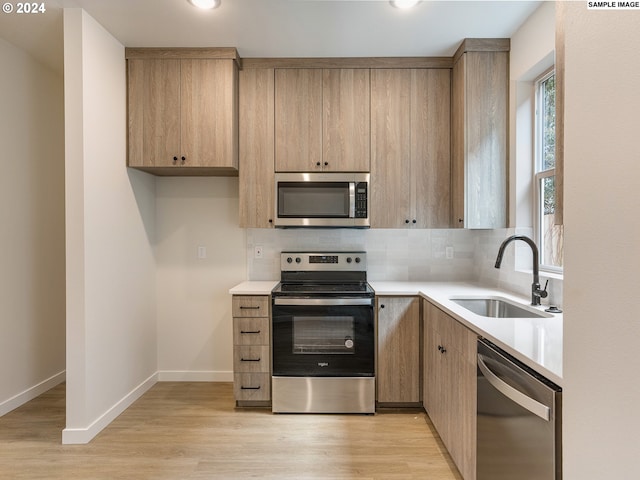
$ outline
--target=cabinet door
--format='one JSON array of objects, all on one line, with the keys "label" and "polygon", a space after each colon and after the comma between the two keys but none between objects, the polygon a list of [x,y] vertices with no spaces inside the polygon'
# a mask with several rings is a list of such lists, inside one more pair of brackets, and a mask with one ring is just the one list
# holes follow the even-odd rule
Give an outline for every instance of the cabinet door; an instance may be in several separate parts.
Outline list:
[{"label": "cabinet door", "polygon": [[450,71],[446,69],[412,69],[411,102],[411,201],[414,211],[412,216],[418,228],[448,228],[450,220],[450,170],[451,166],[450,147]]},{"label": "cabinet door", "polygon": [[432,304],[423,299],[423,356],[424,362],[423,375],[423,401],[424,407],[443,441],[448,435],[449,430],[447,396],[446,392],[448,377],[441,353],[442,344],[440,319],[437,313],[438,311]]},{"label": "cabinet door", "polygon": [[239,99],[239,121],[240,127],[239,150],[239,180],[240,228],[265,228],[273,226],[274,200],[274,69],[245,69],[240,72]]},{"label": "cabinet door", "polygon": [[369,172],[370,166],[370,81],[368,69],[324,69],[323,75],[323,171]]},{"label": "cabinet door", "polygon": [[464,479],[475,479],[476,405],[476,346],[477,336],[450,316],[428,302],[423,300],[424,324],[424,359],[425,365],[424,390],[424,405],[443,442]]},{"label": "cabinet door", "polygon": [[411,122],[410,107],[411,85],[411,71],[404,69],[371,69],[371,205],[371,226],[375,228],[404,228],[411,217],[410,196],[411,173],[410,169],[411,159]]},{"label": "cabinet door", "polygon": [[128,165],[134,167],[148,167],[153,166],[170,167],[179,165],[180,145],[180,60],[172,59],[129,59],[128,64],[128,101],[129,112]]},{"label": "cabinet door", "polygon": [[181,155],[185,159],[180,162],[185,166],[237,168],[237,143],[238,138],[237,115],[237,71],[233,61],[212,59],[182,59],[181,65]]},{"label": "cabinet door", "polygon": [[452,224],[456,227],[477,228],[504,228],[507,223],[507,172],[508,150],[507,146],[508,110],[508,52],[470,51],[461,55],[453,69],[452,114],[453,144],[453,171],[452,192],[454,196]]},{"label": "cabinet door", "polygon": [[378,362],[376,377],[379,403],[420,403],[420,302],[418,298],[412,297],[378,297]]},{"label": "cabinet door", "polygon": [[276,69],[275,74],[275,159],[276,171],[308,172],[309,171],[322,171],[322,69]]}]

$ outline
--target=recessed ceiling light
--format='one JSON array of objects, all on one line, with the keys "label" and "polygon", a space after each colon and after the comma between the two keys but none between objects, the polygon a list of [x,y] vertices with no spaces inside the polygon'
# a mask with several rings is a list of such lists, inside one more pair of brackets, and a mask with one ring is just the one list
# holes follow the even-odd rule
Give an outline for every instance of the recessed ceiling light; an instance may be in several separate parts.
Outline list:
[{"label": "recessed ceiling light", "polygon": [[216,8],[221,4],[221,0],[188,0],[191,4],[199,8],[204,9],[212,9]]},{"label": "recessed ceiling light", "polygon": [[400,9],[408,9],[413,7],[418,4],[420,0],[391,0],[390,2],[392,6],[393,6]]}]

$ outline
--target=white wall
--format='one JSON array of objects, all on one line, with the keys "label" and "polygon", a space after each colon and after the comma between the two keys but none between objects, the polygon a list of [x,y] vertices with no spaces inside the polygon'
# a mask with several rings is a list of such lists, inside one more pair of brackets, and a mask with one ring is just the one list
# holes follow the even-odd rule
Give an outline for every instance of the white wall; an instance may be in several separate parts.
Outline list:
[{"label": "white wall", "polygon": [[[190,177],[157,178],[156,243],[155,249],[157,269],[158,368],[160,380],[221,381],[233,381],[233,344],[230,288],[246,279],[245,246],[245,230],[238,227],[238,210],[239,206],[238,179],[227,177]],[[206,248],[206,258],[198,258],[198,247]]]},{"label": "white wall", "polygon": [[124,169],[126,158],[126,85],[124,47],[81,9],[65,9],[65,108],[67,299],[67,424],[63,434],[63,443],[84,443],[92,438],[154,382],[157,368],[155,305],[155,267],[152,247],[155,228],[155,182],[152,176]]},{"label": "white wall", "polygon": [[637,47],[640,43],[640,11],[587,11],[586,2],[566,2],[565,36],[566,40],[565,165],[565,236],[564,391],[564,477],[568,480],[631,479],[640,478],[638,431],[640,431],[640,377],[640,321],[638,303],[640,288],[639,208],[640,146],[638,142],[640,102],[640,58]]},{"label": "white wall", "polygon": [[61,77],[35,61],[21,50],[0,39],[0,142],[2,146],[2,173],[0,177],[0,391],[0,416],[36,396],[64,379],[65,359],[65,290],[64,286],[65,264],[64,241],[64,171],[63,84]]}]

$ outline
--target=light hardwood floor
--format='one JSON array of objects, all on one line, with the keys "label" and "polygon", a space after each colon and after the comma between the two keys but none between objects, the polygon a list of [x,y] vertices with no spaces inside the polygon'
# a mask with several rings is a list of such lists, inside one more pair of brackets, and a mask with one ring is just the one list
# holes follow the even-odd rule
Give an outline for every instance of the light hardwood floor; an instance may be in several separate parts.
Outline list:
[{"label": "light hardwood floor", "polygon": [[374,415],[275,415],[265,409],[235,409],[231,383],[181,383],[163,382],[157,384],[87,445],[61,445],[61,433],[65,423],[65,385],[61,385],[0,418],[0,479],[83,479],[287,479],[404,479],[457,480],[461,479],[426,415],[419,411],[381,413]]}]

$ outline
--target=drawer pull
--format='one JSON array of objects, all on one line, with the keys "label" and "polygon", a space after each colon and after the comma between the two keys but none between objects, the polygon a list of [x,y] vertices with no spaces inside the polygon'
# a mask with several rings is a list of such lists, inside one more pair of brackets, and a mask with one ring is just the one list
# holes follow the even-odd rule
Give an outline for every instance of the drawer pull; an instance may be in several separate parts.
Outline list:
[{"label": "drawer pull", "polygon": [[245,331],[241,330],[240,333],[243,334],[260,334],[261,332],[261,330],[253,331]]},{"label": "drawer pull", "polygon": [[259,310],[260,308],[260,306],[240,306],[240,309]]},{"label": "drawer pull", "polygon": [[241,390],[257,390],[261,389],[261,386],[253,387],[249,387],[241,386]]},{"label": "drawer pull", "polygon": [[260,362],[261,360],[261,358],[253,359],[249,359],[241,358],[241,361],[244,362]]}]

